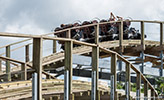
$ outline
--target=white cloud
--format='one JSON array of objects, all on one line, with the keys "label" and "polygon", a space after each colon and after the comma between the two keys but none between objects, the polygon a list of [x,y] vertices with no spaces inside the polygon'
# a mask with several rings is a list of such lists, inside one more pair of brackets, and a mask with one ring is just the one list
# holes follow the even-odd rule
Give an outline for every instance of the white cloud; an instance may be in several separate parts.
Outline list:
[{"label": "white cloud", "polygon": [[7,25],[5,29],[6,32],[21,33],[34,34],[42,34],[46,32],[42,29],[41,29],[37,26],[33,24],[34,25],[27,24],[22,26],[18,24],[14,24],[12,25]]}]

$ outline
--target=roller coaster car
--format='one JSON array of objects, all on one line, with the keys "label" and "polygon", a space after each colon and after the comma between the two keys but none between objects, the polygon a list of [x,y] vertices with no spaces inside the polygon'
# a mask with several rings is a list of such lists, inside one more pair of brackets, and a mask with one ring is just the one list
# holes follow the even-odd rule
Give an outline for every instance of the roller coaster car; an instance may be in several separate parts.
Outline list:
[{"label": "roller coaster car", "polygon": [[[85,21],[81,24],[77,23],[71,24],[65,24],[67,25],[62,24],[53,31],[57,32],[59,32],[54,34],[58,37],[65,38],[66,38],[66,32],[60,32],[61,30],[73,27],[82,26],[96,23],[100,23],[99,28],[99,40],[100,42],[105,41],[118,40],[119,38],[119,23],[105,23],[103,22],[108,22],[111,20],[104,20],[104,19],[99,21],[95,20],[91,21],[92,22],[88,21]],[[95,35],[95,27],[93,26],[87,26],[85,27],[72,29],[71,32],[71,38],[77,40],[90,43],[94,43]],[[127,20],[123,22],[123,39],[141,39],[141,33],[140,35],[139,30],[134,29],[136,28],[130,27],[131,22]],[[61,41],[57,42],[63,46],[60,48],[64,49],[64,42],[59,42]],[[74,47],[79,45],[73,45]],[[146,39],[146,34],[145,37]]]}]

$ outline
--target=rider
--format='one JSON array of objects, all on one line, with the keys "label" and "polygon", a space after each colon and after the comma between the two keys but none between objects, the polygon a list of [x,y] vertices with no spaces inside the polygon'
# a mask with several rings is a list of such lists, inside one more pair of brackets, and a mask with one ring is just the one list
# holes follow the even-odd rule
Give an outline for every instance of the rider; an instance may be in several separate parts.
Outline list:
[{"label": "rider", "polygon": [[[71,33],[72,33],[72,38],[78,40],[80,40],[83,36],[82,37],[83,33],[82,30],[78,28],[74,29],[73,29]],[[74,22],[73,27],[77,27],[81,25],[79,23],[75,23]]]}]

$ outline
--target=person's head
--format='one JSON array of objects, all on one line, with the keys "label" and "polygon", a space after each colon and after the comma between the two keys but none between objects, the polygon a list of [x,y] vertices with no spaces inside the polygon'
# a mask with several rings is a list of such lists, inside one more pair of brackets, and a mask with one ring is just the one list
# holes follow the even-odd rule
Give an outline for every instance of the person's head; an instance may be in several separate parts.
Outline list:
[{"label": "person's head", "polygon": [[61,23],[60,27],[64,27],[66,25],[62,24]]},{"label": "person's head", "polygon": [[55,32],[61,30],[61,28],[60,27],[56,27],[58,28],[55,28],[54,32],[55,30]]},{"label": "person's head", "polygon": [[73,25],[74,27],[79,26],[81,25],[78,23],[74,23]]},{"label": "person's head", "polygon": [[93,20],[92,23],[93,24],[98,23],[98,21],[97,20]]}]

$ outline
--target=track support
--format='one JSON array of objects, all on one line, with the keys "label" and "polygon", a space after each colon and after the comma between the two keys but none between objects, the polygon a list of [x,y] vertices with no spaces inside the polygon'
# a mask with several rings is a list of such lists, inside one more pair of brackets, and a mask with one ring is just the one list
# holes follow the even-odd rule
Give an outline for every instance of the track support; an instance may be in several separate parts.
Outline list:
[{"label": "track support", "polygon": [[163,52],[162,50],[160,56],[161,62],[161,66],[159,70],[160,75],[162,78],[163,74]]},{"label": "track support", "polygon": [[148,84],[145,80],[144,82],[144,100],[148,100],[148,87],[149,89]]},{"label": "track support", "polygon": [[29,62],[30,59],[29,54],[29,44],[25,46],[25,61],[28,62]]},{"label": "track support", "polygon": [[[116,68],[117,62],[117,55],[115,54],[111,54],[111,75],[113,75],[114,81],[113,83],[112,81],[113,85],[111,85],[111,89],[112,88],[115,90],[111,92],[114,92],[112,93],[114,96],[114,100],[117,100],[117,91],[116,93],[117,86],[117,82],[116,84],[117,80]],[[113,86],[114,86],[114,87],[113,88]]]},{"label": "track support", "polygon": [[37,92],[38,90],[37,95],[38,100],[42,100],[42,38],[33,38],[33,67],[35,68],[37,75]]},{"label": "track support", "polygon": [[126,100],[130,100],[130,90],[131,86],[130,81],[131,83],[130,70],[130,64],[126,63],[126,74],[125,85],[126,83],[125,88]]},{"label": "track support", "polygon": [[140,87],[141,83],[141,74],[140,73],[136,73],[137,75],[136,86],[137,84],[136,91],[137,100],[140,100],[141,95],[141,91]]},{"label": "track support", "polygon": [[[91,93],[91,100],[100,100],[100,96],[98,92],[98,86],[99,72],[98,68],[99,66],[99,46],[95,47],[92,47],[92,86],[91,90],[92,88]],[[95,29],[95,44],[99,44],[99,25],[98,25],[94,27]]]},{"label": "track support", "polygon": [[71,97],[70,97],[72,93],[72,52],[73,42],[72,41],[69,41],[65,42],[65,64],[64,79],[64,100],[70,100]]},{"label": "track support", "polygon": [[[10,61],[6,61],[6,71],[7,77],[7,81],[11,81],[11,77],[10,66]],[[6,49],[6,57],[9,57],[10,59],[10,46],[7,46]]]}]

